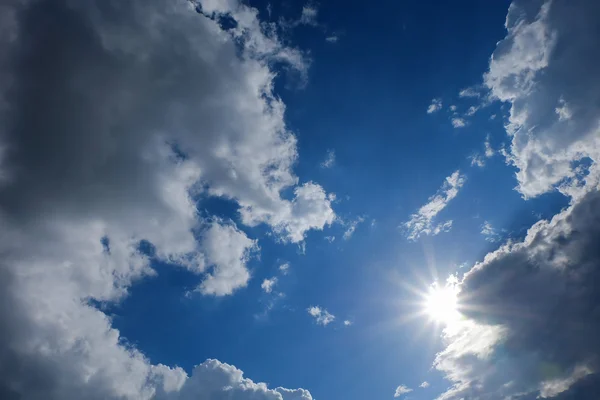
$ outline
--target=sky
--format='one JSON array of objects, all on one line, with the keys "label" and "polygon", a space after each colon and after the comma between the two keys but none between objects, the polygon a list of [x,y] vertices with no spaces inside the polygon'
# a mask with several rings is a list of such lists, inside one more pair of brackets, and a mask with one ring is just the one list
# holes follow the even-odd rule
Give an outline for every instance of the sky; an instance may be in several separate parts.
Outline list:
[{"label": "sky", "polygon": [[368,4],[349,1],[179,0],[6,0],[0,6],[0,396],[8,400],[263,400],[394,399],[417,400],[504,399],[596,400],[600,385],[600,69],[600,3],[593,0],[534,0],[380,1]]}]

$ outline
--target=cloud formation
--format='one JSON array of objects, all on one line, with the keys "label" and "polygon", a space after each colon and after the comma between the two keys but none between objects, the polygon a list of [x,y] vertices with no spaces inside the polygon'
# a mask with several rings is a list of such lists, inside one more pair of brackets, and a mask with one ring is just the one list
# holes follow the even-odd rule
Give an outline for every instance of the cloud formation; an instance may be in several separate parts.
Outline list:
[{"label": "cloud formation", "polygon": [[[267,224],[283,241],[302,242],[308,230],[319,229],[334,220],[331,198],[316,182],[299,183],[291,168],[297,159],[296,138],[284,125],[284,104],[273,92],[276,65],[302,73],[308,68],[301,51],[286,46],[257,19],[258,11],[234,0],[226,2],[199,2],[155,0],[120,3],[100,1],[34,1],[11,1],[2,5],[0,51],[0,320],[0,397],[10,399],[207,399],[230,398],[311,399],[306,390],[271,389],[242,378],[240,371],[212,359],[198,366],[189,377],[181,368],[151,364],[138,349],[126,345],[105,314],[90,303],[114,303],[126,296],[131,283],[153,273],[152,263],[154,259],[183,267],[202,277],[198,291],[208,295],[225,296],[246,285],[250,276],[246,265],[258,244],[231,222],[202,216],[195,209],[199,197],[218,196],[237,202],[244,225]],[[227,29],[218,23],[220,17],[229,16],[237,23]],[[231,392],[207,383],[220,381],[227,382]],[[281,195],[286,189],[294,190],[291,200]],[[147,243],[151,251],[141,251],[140,243]]]},{"label": "cloud formation", "polygon": [[412,392],[413,390],[405,385],[401,385],[397,387],[394,396],[394,398],[397,398],[405,394]]},{"label": "cloud formation", "polygon": [[442,102],[441,98],[433,98],[431,102],[427,109],[427,113],[430,114],[434,113],[442,109]]},{"label": "cloud formation", "polygon": [[600,13],[600,4],[593,0],[520,1],[516,0],[510,6],[506,20],[507,35],[497,46],[491,59],[488,72],[484,75],[484,82],[491,91],[491,96],[511,105],[507,130],[511,138],[508,160],[517,167],[518,190],[526,197],[534,197],[557,188],[570,196],[581,196],[587,191],[598,187],[600,180],[600,169],[598,162],[600,155],[600,111],[596,104],[600,103],[600,78],[596,67],[600,59],[597,49],[600,45],[600,37],[597,33],[600,22],[596,16]]},{"label": "cloud formation", "polygon": [[407,238],[414,241],[423,235],[436,235],[442,232],[448,231],[452,225],[452,219],[435,225],[433,221],[438,214],[446,207],[449,202],[457,196],[460,189],[466,181],[466,176],[461,174],[459,169],[446,178],[442,186],[435,195],[431,196],[426,204],[420,207],[417,213],[411,215],[410,220],[402,224],[407,231]]},{"label": "cloud formation", "polygon": [[322,168],[331,168],[335,163],[335,151],[333,150],[328,150],[327,153],[327,155],[324,161],[320,164]]},{"label": "cloud formation", "polygon": [[571,398],[575,392],[578,399],[593,399],[595,391],[570,392],[584,385],[599,385],[600,349],[597,339],[600,335],[600,325],[597,321],[599,299],[596,284],[600,278],[598,245],[600,238],[600,192],[595,191],[587,194],[574,204],[548,221],[540,221],[530,228],[524,241],[506,244],[496,251],[487,255],[484,260],[467,273],[461,285],[460,302],[464,304],[462,312],[470,319],[459,333],[447,336],[448,346],[436,359],[436,365],[456,386],[440,398],[450,399],[491,396],[497,398],[520,395],[519,399],[532,399],[536,397]]},{"label": "cloud formation", "polygon": [[330,313],[325,309],[318,306],[312,306],[307,309],[307,311],[315,320],[317,324],[325,326],[334,321],[336,317]]}]

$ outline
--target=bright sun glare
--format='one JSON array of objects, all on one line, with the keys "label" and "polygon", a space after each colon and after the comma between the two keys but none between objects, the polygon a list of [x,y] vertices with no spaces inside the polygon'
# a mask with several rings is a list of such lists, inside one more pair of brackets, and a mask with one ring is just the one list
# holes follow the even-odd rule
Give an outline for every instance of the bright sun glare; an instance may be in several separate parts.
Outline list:
[{"label": "bright sun glare", "polygon": [[459,320],[460,314],[458,310],[457,297],[458,292],[455,285],[449,284],[445,286],[440,286],[435,284],[430,287],[424,299],[424,311],[433,321],[447,325],[451,325]]}]

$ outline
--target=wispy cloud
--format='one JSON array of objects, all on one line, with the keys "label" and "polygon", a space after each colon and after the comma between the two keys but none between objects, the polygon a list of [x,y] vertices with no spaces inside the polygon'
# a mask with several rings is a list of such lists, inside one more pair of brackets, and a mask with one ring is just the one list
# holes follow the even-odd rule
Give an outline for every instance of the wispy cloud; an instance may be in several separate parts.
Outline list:
[{"label": "wispy cloud", "polygon": [[264,279],[261,285],[261,287],[265,293],[271,293],[273,289],[273,287],[277,284],[278,280],[278,278],[277,277],[273,277],[269,279]]},{"label": "wispy cloud", "polygon": [[348,240],[351,238],[359,224],[365,221],[365,217],[360,216],[357,218],[345,224],[348,226],[348,227],[346,231],[344,232],[343,237],[344,240]]},{"label": "wispy cloud", "polygon": [[323,168],[330,168],[335,164],[336,156],[335,151],[333,150],[328,150],[327,153],[325,160],[319,165]]},{"label": "wispy cloud", "polygon": [[395,392],[394,397],[397,398],[405,394],[412,392],[413,390],[405,385],[401,385],[397,387]]},{"label": "wispy cloud", "polygon": [[442,109],[442,102],[441,98],[433,98],[431,102],[427,109],[427,113],[430,114],[434,113]]},{"label": "wispy cloud", "polygon": [[462,128],[466,126],[467,125],[467,121],[463,118],[459,117],[455,117],[451,119],[452,126],[455,128]]},{"label": "wispy cloud", "polygon": [[484,221],[484,223],[481,228],[481,234],[485,236],[485,240],[489,242],[495,242],[499,240],[499,235],[497,231],[491,224],[489,221]]},{"label": "wispy cloud", "polygon": [[307,309],[308,314],[312,316],[315,320],[317,324],[325,326],[329,324],[335,320],[335,316],[327,311],[327,310],[318,306],[312,306]]},{"label": "wispy cloud", "polygon": [[407,231],[407,238],[410,240],[416,240],[422,235],[436,235],[442,232],[448,231],[452,225],[452,219],[436,225],[433,222],[434,218],[445,208],[450,201],[456,197],[466,180],[466,176],[461,174],[459,169],[446,178],[442,186],[435,195],[431,196],[426,204],[420,207],[417,213],[411,215],[410,220],[403,224]]}]

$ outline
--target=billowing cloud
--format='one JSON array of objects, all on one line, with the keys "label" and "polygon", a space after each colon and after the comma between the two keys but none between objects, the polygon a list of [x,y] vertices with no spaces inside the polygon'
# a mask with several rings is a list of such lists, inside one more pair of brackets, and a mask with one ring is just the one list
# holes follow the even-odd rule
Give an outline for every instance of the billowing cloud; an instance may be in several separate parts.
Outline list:
[{"label": "billowing cloud", "polygon": [[452,219],[438,224],[434,224],[433,220],[447,205],[453,199],[457,196],[460,189],[464,184],[466,180],[466,176],[462,174],[457,170],[445,179],[444,183],[437,193],[429,198],[427,203],[419,208],[418,212],[411,215],[410,220],[403,224],[407,231],[407,238],[410,240],[416,240],[422,235],[436,235],[442,232],[448,231],[452,225]]},{"label": "billowing cloud", "polygon": [[579,384],[599,384],[600,347],[597,339],[600,335],[600,325],[597,321],[599,299],[596,284],[600,278],[600,271],[597,267],[600,263],[600,192],[595,191],[587,194],[577,202],[548,221],[543,220],[531,227],[522,242],[506,244],[496,251],[487,255],[484,260],[467,273],[462,283],[460,296],[463,312],[468,319],[463,328],[452,335],[447,335],[448,347],[437,356],[436,365],[456,385],[441,398],[463,398],[480,397],[532,399],[538,397],[591,399],[596,397],[595,389],[579,391]]},{"label": "billowing cloud", "polygon": [[397,398],[405,394],[412,392],[413,390],[405,385],[401,385],[397,387],[394,396],[394,398]]},{"label": "billowing cloud", "polygon": [[[150,264],[153,259],[175,264],[201,275],[200,293],[225,296],[246,285],[250,277],[246,264],[258,244],[231,222],[200,216],[196,209],[197,197],[218,196],[237,202],[245,225],[268,224],[284,241],[301,242],[309,229],[319,229],[334,220],[331,198],[317,183],[300,183],[291,168],[297,159],[296,139],[284,124],[284,104],[273,92],[276,64],[304,73],[306,66],[302,52],[285,46],[257,19],[258,11],[234,0],[226,2],[203,1],[194,5],[184,0],[129,1],[125,4],[100,1],[11,1],[3,5],[0,41],[0,298],[0,397],[10,399],[82,399],[219,398],[217,387],[195,384],[208,374],[230,384],[222,397],[276,399],[311,398],[307,391],[274,390],[241,378],[241,371],[211,360],[188,376],[181,368],[151,364],[140,351],[126,345],[106,314],[89,304],[98,302],[113,303],[125,297],[132,282],[155,273]],[[227,15],[237,22],[234,27],[223,29],[217,21]],[[294,193],[291,199],[281,196],[288,188]]]},{"label": "billowing cloud", "polygon": [[581,196],[588,190],[598,187],[600,180],[600,169],[598,162],[600,155],[600,109],[596,106],[600,101],[600,78],[597,66],[600,59],[597,49],[600,45],[599,24],[600,3],[593,0],[520,1],[516,0],[510,6],[506,20],[507,35],[497,46],[484,79],[493,97],[510,104],[510,115],[507,127],[511,140],[509,159],[517,168],[518,190],[526,197],[533,197],[557,188],[565,193],[574,196]]},{"label": "billowing cloud", "polygon": [[427,109],[427,113],[430,114],[434,113],[442,109],[442,102],[441,98],[433,98],[431,102]]},{"label": "billowing cloud", "polygon": [[315,320],[317,324],[325,326],[334,321],[336,317],[330,313],[325,309],[321,307],[317,306],[312,306],[307,309],[307,311]]}]

